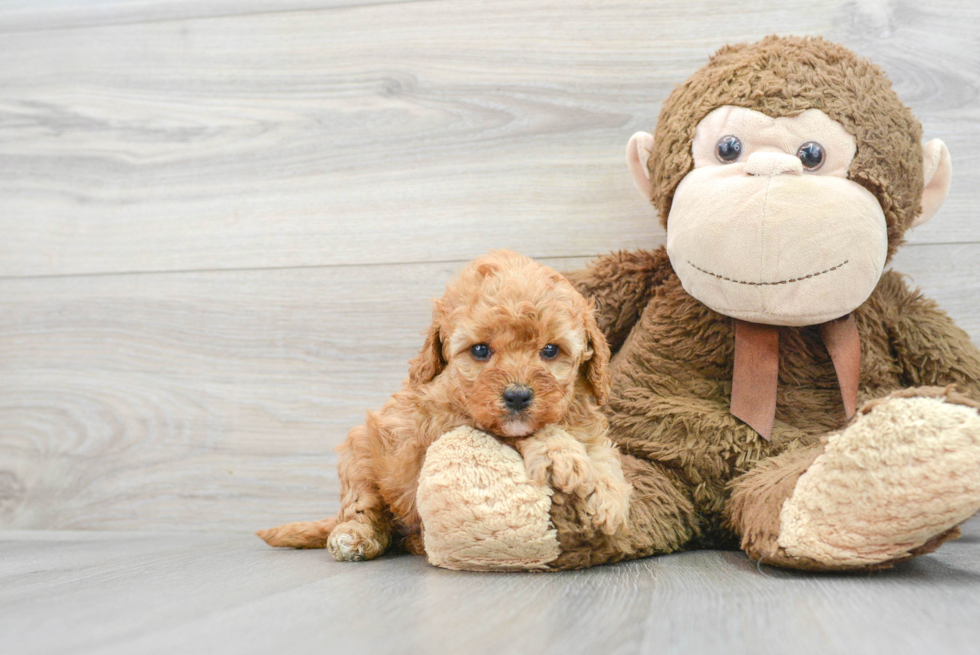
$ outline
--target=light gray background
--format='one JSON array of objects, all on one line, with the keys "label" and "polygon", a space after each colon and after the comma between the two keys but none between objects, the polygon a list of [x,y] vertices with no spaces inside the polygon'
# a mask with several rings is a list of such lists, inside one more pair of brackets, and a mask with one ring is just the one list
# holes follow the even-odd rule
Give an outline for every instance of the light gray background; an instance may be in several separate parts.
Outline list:
[{"label": "light gray background", "polygon": [[[266,643],[245,629],[267,611],[281,618],[278,631],[259,623],[281,645],[324,644],[368,606],[385,607],[409,645],[476,647],[461,636],[425,641],[439,621],[491,629],[487,647],[600,645],[720,646],[738,652],[843,647],[848,635],[889,641],[894,649],[978,643],[962,612],[977,614],[980,547],[975,536],[881,581],[757,571],[738,554],[700,553],[564,576],[454,576],[402,557],[352,568],[325,561],[323,553],[265,552],[244,533],[287,520],[325,516],[337,508],[334,444],[399,385],[428,321],[429,301],[462,263],[491,248],[510,247],[567,270],[612,249],[653,248],[664,240],[652,210],[633,190],[622,157],[630,133],[652,128],[664,97],[721,45],[776,34],[823,34],[880,63],[924,125],[926,138],[944,138],[952,155],[955,176],[949,201],[930,223],[916,230],[893,263],[980,340],[980,228],[980,3],[970,1],[586,2],[582,0],[419,0],[361,3],[354,0],[0,0],[0,529],[111,530],[110,534],[7,532],[0,542],[0,651],[9,636],[25,650],[150,647],[164,632],[188,640],[218,624],[251,644]],[[319,607],[299,634],[275,608]],[[123,610],[141,605],[154,615],[140,620]],[[488,604],[458,604],[477,590]],[[122,531],[174,532],[160,538]],[[595,608],[605,621],[583,620]]]}]

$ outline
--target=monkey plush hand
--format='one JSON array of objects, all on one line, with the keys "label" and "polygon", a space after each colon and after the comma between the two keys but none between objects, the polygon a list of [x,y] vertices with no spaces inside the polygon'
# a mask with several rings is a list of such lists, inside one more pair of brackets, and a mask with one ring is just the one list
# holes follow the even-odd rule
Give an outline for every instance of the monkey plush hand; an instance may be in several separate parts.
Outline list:
[{"label": "monkey plush hand", "polygon": [[[598,321],[613,350],[612,391],[604,409],[633,489],[628,526],[610,536],[591,527],[582,499],[556,491],[544,500],[551,523],[539,529],[528,568],[572,568],[692,548],[739,545],[752,559],[779,566],[816,570],[878,569],[929,552],[959,533],[957,526],[980,509],[980,352],[946,314],[886,267],[907,231],[936,213],[948,191],[952,164],[942,142],[921,143],[921,127],[879,67],[823,39],[769,37],[757,43],[724,47],[668,97],[654,133],[633,135],[626,154],[637,187],[653,203],[667,232],[666,249],[606,256],[568,278],[595,303]],[[434,521],[433,543],[453,543],[453,568],[469,568],[466,552],[486,552],[487,533],[478,516],[443,535]],[[460,481],[481,479],[481,463],[454,469]],[[523,481],[517,481],[500,495],[519,494]],[[419,491],[434,489],[423,473]],[[529,521],[515,512],[512,524]],[[520,560],[511,548],[504,560]],[[494,568],[485,558],[477,568]]]}]

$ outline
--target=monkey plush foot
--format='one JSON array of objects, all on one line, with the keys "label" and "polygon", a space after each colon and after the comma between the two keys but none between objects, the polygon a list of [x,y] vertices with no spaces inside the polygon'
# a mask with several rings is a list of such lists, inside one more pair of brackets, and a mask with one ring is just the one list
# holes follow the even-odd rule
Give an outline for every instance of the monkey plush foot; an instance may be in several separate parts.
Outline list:
[{"label": "monkey plush foot", "polygon": [[907,390],[867,404],[849,427],[830,438],[824,451],[802,475],[781,510],[778,543],[788,558],[813,563],[808,568],[848,569],[857,568],[877,568],[936,548],[944,539],[956,536],[955,527],[980,510],[980,416],[974,404],[948,389]]},{"label": "monkey plush foot", "polygon": [[552,489],[529,480],[523,460],[518,452],[487,434],[468,427],[461,427],[444,435],[428,448],[417,490],[417,506],[423,525],[424,550],[430,563],[439,567],[464,570],[525,570],[543,569],[560,555],[557,534],[550,521]]}]

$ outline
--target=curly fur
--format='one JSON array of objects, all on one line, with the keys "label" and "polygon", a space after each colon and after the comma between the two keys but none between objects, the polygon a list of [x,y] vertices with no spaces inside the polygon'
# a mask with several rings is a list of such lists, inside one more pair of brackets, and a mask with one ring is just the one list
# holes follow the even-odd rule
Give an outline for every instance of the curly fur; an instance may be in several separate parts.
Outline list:
[{"label": "curly fur", "polygon": [[[340,454],[341,508],[337,517],[317,522],[293,523],[257,533],[270,545],[300,548],[327,547],[338,560],[370,559],[384,552],[395,538],[412,552],[423,554],[422,527],[416,504],[418,478],[429,445],[454,428],[471,425],[513,445],[523,455],[530,480],[582,497],[599,531],[612,533],[625,522],[630,488],[624,479],[617,452],[606,434],[607,424],[597,407],[607,399],[609,349],[595,320],[591,306],[561,274],[512,252],[500,251],[479,259],[464,269],[434,306],[432,323],[420,354],[410,362],[408,381],[378,412],[370,412],[364,425],[354,428],[338,450]],[[534,392],[530,406],[519,414],[507,409],[501,395],[512,384],[526,385]],[[493,355],[486,361],[478,361],[469,353],[472,344],[488,343]],[[551,361],[540,356],[545,344],[558,344],[561,353]]]}]

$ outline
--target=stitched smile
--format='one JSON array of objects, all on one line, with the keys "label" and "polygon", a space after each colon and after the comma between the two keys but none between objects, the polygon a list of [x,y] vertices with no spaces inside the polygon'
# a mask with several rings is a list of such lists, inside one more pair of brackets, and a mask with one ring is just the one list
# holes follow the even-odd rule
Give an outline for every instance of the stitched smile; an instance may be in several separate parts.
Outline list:
[{"label": "stitched smile", "polygon": [[837,265],[819,272],[809,274],[809,275],[779,281],[767,282],[757,282],[738,280],[724,276],[702,269],[688,260],[688,264],[697,270],[706,274],[722,280],[744,285],[753,286],[768,286],[786,284],[813,278],[838,269],[847,264],[850,260],[846,260]]}]

